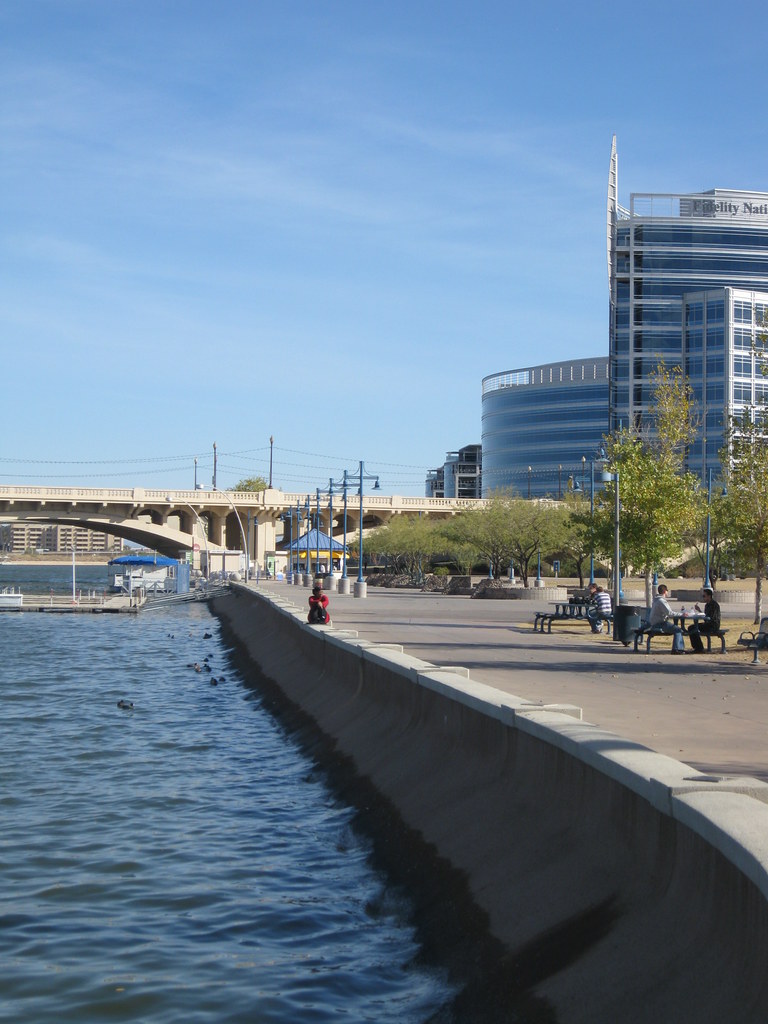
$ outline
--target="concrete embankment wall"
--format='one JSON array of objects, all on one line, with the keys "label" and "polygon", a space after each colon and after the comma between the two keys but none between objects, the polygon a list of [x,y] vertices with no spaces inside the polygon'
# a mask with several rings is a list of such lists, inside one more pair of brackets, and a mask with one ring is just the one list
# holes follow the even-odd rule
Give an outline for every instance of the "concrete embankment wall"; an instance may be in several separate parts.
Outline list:
[{"label": "concrete embankment wall", "polygon": [[488,913],[491,930],[510,951],[510,971],[522,964],[535,993],[551,1001],[562,1024],[613,1022],[755,1022],[768,1020],[768,785],[755,780],[706,776],[681,763],[581,721],[578,708],[544,708],[472,681],[465,670],[437,669],[391,645],[372,645],[349,633],[308,626],[293,603],[238,587],[212,604],[265,675],[298,704],[398,809],[403,819],[467,876],[476,903]]}]

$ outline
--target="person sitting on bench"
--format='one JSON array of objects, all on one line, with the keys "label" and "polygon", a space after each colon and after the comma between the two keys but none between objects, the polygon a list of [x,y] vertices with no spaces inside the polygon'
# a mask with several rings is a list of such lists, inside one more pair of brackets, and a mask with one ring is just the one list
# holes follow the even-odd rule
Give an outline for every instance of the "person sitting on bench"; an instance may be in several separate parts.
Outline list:
[{"label": "person sitting on bench", "polygon": [[668,617],[674,614],[672,609],[667,600],[668,587],[664,584],[660,584],[649,614],[649,624],[652,629],[668,634],[674,635],[673,644],[673,653],[684,653],[684,646],[683,633],[680,626],[668,621]]},{"label": "person sitting on bench", "polygon": [[601,587],[590,582],[589,595],[591,602],[591,606],[588,612],[592,632],[598,634],[602,632],[602,621],[610,618],[612,611],[612,606],[610,594]]},{"label": "person sitting on bench", "polygon": [[314,624],[327,624],[331,621],[327,610],[329,602],[327,595],[323,593],[322,588],[320,584],[315,584],[311,595],[309,598],[309,612],[307,622]]},{"label": "person sitting on bench", "polygon": [[[705,602],[703,611],[707,618],[704,622],[696,621],[687,628],[693,653],[703,653],[705,648],[700,634],[718,635],[721,627],[721,612],[719,603],[714,598],[713,589],[706,587],[702,592]],[[701,613],[701,608],[696,603],[695,610]]]}]

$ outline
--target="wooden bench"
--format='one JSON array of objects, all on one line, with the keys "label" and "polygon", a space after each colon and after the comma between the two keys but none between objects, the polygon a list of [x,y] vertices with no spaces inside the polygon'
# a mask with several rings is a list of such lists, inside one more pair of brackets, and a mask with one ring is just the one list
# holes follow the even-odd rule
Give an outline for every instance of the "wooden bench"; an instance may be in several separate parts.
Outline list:
[{"label": "wooden bench", "polygon": [[743,632],[737,640],[737,644],[753,651],[754,655],[753,659],[753,663],[759,663],[758,654],[760,650],[768,650],[768,618],[762,618],[757,633],[750,631]]}]

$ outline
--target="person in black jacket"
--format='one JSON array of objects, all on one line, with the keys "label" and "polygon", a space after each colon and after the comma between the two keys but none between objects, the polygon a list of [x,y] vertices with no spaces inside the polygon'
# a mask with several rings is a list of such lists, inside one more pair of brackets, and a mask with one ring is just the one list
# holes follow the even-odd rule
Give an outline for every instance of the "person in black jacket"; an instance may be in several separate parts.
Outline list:
[{"label": "person in black jacket", "polygon": [[[709,588],[704,588],[702,593],[705,600],[703,612],[707,616],[706,620],[692,623],[688,628],[688,632],[693,653],[703,653],[704,649],[701,634],[717,634],[721,627],[721,612],[719,603],[714,599],[713,590]],[[701,612],[701,607],[697,603],[694,610]]]}]

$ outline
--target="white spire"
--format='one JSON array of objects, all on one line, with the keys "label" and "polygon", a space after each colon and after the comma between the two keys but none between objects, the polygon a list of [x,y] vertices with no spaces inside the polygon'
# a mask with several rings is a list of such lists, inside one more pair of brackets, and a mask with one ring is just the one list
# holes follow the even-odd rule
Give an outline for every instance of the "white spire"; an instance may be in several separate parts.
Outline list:
[{"label": "white spire", "polygon": [[607,262],[609,285],[609,292],[611,296],[613,238],[617,213],[617,165],[616,134],[612,138],[607,197]]}]

